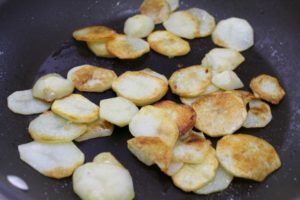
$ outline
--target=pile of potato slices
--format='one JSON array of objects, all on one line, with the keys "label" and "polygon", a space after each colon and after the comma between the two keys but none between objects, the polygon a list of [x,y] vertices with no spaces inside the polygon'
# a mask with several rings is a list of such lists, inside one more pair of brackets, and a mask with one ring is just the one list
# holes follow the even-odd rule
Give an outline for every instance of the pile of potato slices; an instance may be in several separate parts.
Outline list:
[{"label": "pile of potato slices", "polygon": [[[118,75],[112,70],[102,67],[87,64],[70,68],[66,78],[56,73],[47,74],[39,78],[31,89],[14,92],[7,99],[9,109],[15,113],[26,115],[42,113],[29,123],[28,132],[34,141],[18,146],[21,159],[37,171],[46,176],[59,179],[73,175],[73,191],[82,199],[134,199],[133,182],[127,169],[109,152],[100,153],[92,162],[84,164],[84,155],[73,141],[80,142],[95,138],[110,136],[114,130],[114,126],[123,127],[128,126],[133,137],[127,141],[128,149],[136,158],[148,166],[155,165],[166,175],[170,176],[175,186],[186,192],[192,192],[202,195],[221,191],[227,188],[235,177],[258,181],[262,181],[271,173],[281,166],[280,158],[273,146],[261,138],[243,133],[235,133],[241,128],[264,128],[272,121],[271,108],[268,103],[279,104],[285,95],[285,91],[275,77],[265,74],[258,75],[251,80],[250,85],[251,91],[241,90],[244,86],[243,82],[234,71],[246,58],[240,53],[254,45],[254,35],[252,27],[246,20],[234,17],[222,20],[216,24],[214,17],[206,11],[198,8],[179,10],[179,0],[144,0],[140,7],[140,13],[127,19],[124,25],[124,35],[106,26],[90,26],[74,31],[73,36],[76,40],[86,42],[88,47],[96,56],[108,58],[135,59],[152,50],[167,57],[183,56],[191,51],[189,42],[184,40],[211,36],[214,43],[218,46],[207,53],[199,64],[178,69],[168,78],[164,75],[149,68],[137,71],[128,71]],[[100,93],[110,89],[116,93],[116,97],[103,99],[97,104],[84,97],[84,92]],[[179,96],[181,103],[162,99],[168,91],[169,86],[172,93]],[[154,31],[155,25],[162,23],[166,30]],[[214,148],[209,138],[221,137]],[[75,90],[82,92],[79,95]],[[148,41],[143,40],[146,36]]]}]

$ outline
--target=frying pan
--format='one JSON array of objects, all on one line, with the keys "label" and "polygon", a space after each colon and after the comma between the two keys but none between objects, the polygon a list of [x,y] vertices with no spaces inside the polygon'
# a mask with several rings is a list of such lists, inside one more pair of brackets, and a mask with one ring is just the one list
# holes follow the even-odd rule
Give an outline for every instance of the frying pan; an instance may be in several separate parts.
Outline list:
[{"label": "frying pan", "polygon": [[[117,0],[81,0],[64,1],[58,0],[40,1],[28,0],[24,1],[10,0],[0,0],[0,125],[0,145],[1,149],[0,158],[0,199],[65,199],[79,199],[72,191],[71,178],[56,180],[42,176],[18,158],[17,145],[32,141],[26,129],[29,123],[35,116],[23,116],[14,114],[7,109],[6,102],[7,96],[15,91],[31,88],[37,78],[49,72],[56,72],[66,76],[67,71],[72,67],[86,63],[113,69],[118,74],[128,70],[137,70],[149,67],[168,76],[181,66],[187,66],[200,63],[203,56],[214,46],[210,38],[190,40],[192,51],[187,56],[171,59],[164,57],[153,52],[138,59],[127,61],[122,60],[97,58],[88,50],[85,44],[76,42],[71,38],[72,31],[83,26],[99,24],[107,25],[121,32],[125,19],[138,12],[141,0],[129,0],[125,1]],[[193,7],[200,7],[212,13],[218,20],[234,16],[247,19],[255,30],[255,46],[243,53],[246,60],[236,71],[248,89],[249,81],[255,76],[262,73],[273,75],[279,78],[287,93],[283,101],[277,106],[272,106],[273,120],[268,126],[262,129],[242,129],[238,131],[258,136],[270,142],[278,151],[282,161],[282,167],[261,183],[236,178],[228,189],[222,192],[206,196],[200,196],[190,193],[185,193],[174,187],[170,179],[159,171],[157,167],[147,167],[137,160],[127,149],[126,142],[131,136],[127,128],[116,128],[112,137],[95,139],[77,144],[85,154],[88,162],[99,152],[110,151],[127,167],[132,175],[137,199],[179,199],[277,199],[300,199],[300,162],[299,158],[300,136],[300,81],[299,62],[300,42],[299,38],[300,30],[299,22],[300,18],[300,1],[295,0],[283,1],[279,0],[265,1],[256,0],[250,1],[242,0],[181,0],[181,9]],[[10,185],[5,178],[9,174],[14,174],[24,179],[29,185],[29,191],[23,192]],[[98,94],[83,94],[96,103],[102,99],[114,96],[112,90]],[[163,98],[179,101],[178,97],[169,93]]]}]

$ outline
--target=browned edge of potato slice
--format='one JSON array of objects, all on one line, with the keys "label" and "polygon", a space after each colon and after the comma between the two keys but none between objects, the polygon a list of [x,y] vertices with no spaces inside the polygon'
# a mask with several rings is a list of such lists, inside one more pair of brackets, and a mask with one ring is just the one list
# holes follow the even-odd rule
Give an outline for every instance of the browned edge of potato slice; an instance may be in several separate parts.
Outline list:
[{"label": "browned edge of potato slice", "polygon": [[108,27],[104,26],[88,26],[74,31],[73,33],[73,37],[77,40],[79,41],[92,42],[104,42],[111,39],[115,37],[117,33],[112,29]]},{"label": "browned edge of potato slice", "polygon": [[139,9],[141,13],[141,14],[146,15],[150,17],[154,20],[155,24],[158,24],[163,22],[168,19],[169,16],[171,12],[171,9],[167,1],[165,0],[144,0]]}]

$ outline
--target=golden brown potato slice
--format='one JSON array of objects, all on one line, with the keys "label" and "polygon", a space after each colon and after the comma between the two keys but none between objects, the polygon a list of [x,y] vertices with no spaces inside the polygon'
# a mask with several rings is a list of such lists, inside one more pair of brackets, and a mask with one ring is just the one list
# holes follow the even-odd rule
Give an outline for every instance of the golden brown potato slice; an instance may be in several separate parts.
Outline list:
[{"label": "golden brown potato slice", "polygon": [[171,9],[167,1],[165,0],[143,0],[145,1],[141,4],[140,9],[141,14],[151,17],[154,20],[155,24],[158,24],[163,22],[168,19],[169,16],[171,12]]},{"label": "golden brown potato slice", "polygon": [[125,21],[124,28],[124,33],[129,36],[138,38],[142,38],[146,37],[154,30],[155,26],[154,21],[149,16],[143,15],[136,15],[129,18]]},{"label": "golden brown potato slice", "polygon": [[249,179],[257,181],[264,181],[265,177],[277,169],[281,166],[281,162],[279,157],[276,151],[273,146],[266,141],[260,138],[253,136],[245,134],[227,135],[217,142],[217,156],[220,162],[225,169],[232,174],[237,177]]},{"label": "golden brown potato slice", "polygon": [[76,40],[80,41],[91,42],[104,42],[113,38],[118,34],[112,29],[108,27],[104,26],[88,26],[90,27],[85,27],[77,30],[73,32],[73,36]]},{"label": "golden brown potato slice", "polygon": [[246,118],[247,114],[246,108],[242,99],[236,95],[232,93],[221,92],[217,92],[209,95],[204,96],[195,102],[194,102],[192,106],[197,114],[196,122],[195,127],[211,137],[216,137],[224,135],[232,134],[241,127],[243,123]]},{"label": "golden brown potato slice", "polygon": [[188,42],[184,40],[172,33],[167,31],[155,31],[149,35],[147,39],[149,44],[151,48],[152,49],[158,53],[170,57],[170,58],[178,56],[182,56],[187,54],[191,51],[190,46]]},{"label": "golden brown potato slice", "polygon": [[226,91],[226,93],[233,93],[242,98],[243,101],[246,106],[250,101],[257,99],[252,93],[244,90],[232,90],[230,91]]},{"label": "golden brown potato slice", "polygon": [[101,164],[109,164],[120,167],[125,169],[125,168],[113,155],[109,152],[103,152],[101,153],[100,153],[94,157],[93,162]]},{"label": "golden brown potato slice", "polygon": [[173,93],[178,95],[182,97],[194,97],[198,96],[206,90],[206,88],[210,85],[211,81],[211,74],[209,69],[201,66],[199,65],[195,65],[193,66],[187,67],[176,71],[172,74],[169,80],[169,84],[171,89]]},{"label": "golden brown potato slice", "polygon": [[215,27],[215,20],[213,16],[206,11],[202,9],[196,8],[191,8],[186,11],[190,12],[193,15],[198,19],[200,23],[199,36],[201,37],[205,37],[210,35],[213,31]]},{"label": "golden brown potato slice", "polygon": [[114,58],[115,56],[110,53],[107,49],[106,46],[106,42],[100,42],[102,41],[98,42],[100,41],[96,42],[87,42],[87,45],[88,47],[96,56],[101,57],[110,58]]},{"label": "golden brown potato slice", "polygon": [[260,75],[251,80],[250,84],[250,88],[251,88],[255,96],[262,99],[267,101],[273,104],[278,104],[282,99],[285,95],[285,91],[284,90],[277,79],[274,77],[265,74],[261,74],[263,75]]}]

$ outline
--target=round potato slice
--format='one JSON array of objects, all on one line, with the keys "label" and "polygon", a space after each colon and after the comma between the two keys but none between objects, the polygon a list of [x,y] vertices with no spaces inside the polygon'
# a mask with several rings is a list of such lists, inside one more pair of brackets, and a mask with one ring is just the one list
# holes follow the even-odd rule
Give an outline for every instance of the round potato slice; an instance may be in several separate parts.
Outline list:
[{"label": "round potato slice", "polygon": [[112,86],[113,90],[117,93],[117,95],[125,98],[136,104],[138,106],[142,106],[150,104],[155,102],[162,98],[166,93],[168,89],[168,84],[163,80],[147,73],[140,71],[127,71],[121,75],[113,82]]},{"label": "round potato slice", "polygon": [[105,164],[109,164],[120,167],[125,169],[123,165],[109,152],[103,152],[94,157],[93,161],[94,163]]},{"label": "round potato slice", "polygon": [[146,68],[142,70],[141,71],[149,75],[159,78],[164,81],[167,83],[165,84],[168,84],[168,80],[165,75],[158,73],[149,68]]},{"label": "round potato slice", "polygon": [[59,100],[57,100],[53,103],[51,108],[53,112],[70,121],[78,123],[90,123],[98,119],[99,115],[99,107],[81,95],[77,94],[73,94],[69,96]]},{"label": "round potato slice", "polygon": [[211,82],[211,74],[209,69],[201,66],[199,65],[195,65],[186,68],[180,69],[174,72],[171,76],[169,80],[169,84],[171,89],[173,93],[178,95],[182,97],[194,97],[198,96],[205,91],[210,84]]},{"label": "round potato slice", "polygon": [[74,170],[78,167],[83,164],[84,160],[84,155],[72,142],[56,144],[51,144],[41,143],[33,141],[29,143],[20,145],[18,147],[19,154],[21,159],[22,160],[40,173],[44,175],[49,177],[58,179],[66,177],[71,176]]},{"label": "round potato slice", "polygon": [[90,50],[97,56],[99,57],[110,58],[114,58],[115,56],[110,53],[107,49],[106,46],[106,42],[100,42],[102,41],[98,42],[100,41],[96,42],[87,42],[87,45]]},{"label": "round potato slice", "polygon": [[148,53],[150,50],[149,44],[145,41],[139,38],[136,38],[130,37],[123,35],[118,35],[113,39],[109,40],[106,44],[107,50],[113,55],[121,59],[134,59],[140,57],[146,53]]},{"label": "round potato slice", "polygon": [[170,57],[182,56],[187,54],[189,53],[191,49],[189,43],[172,33],[167,31],[155,31],[149,35],[147,39],[149,44],[151,48],[152,49],[158,53]]},{"label": "round potato slice", "polygon": [[72,93],[74,89],[74,87],[73,83],[69,80],[65,79],[60,75],[55,73],[51,73],[44,76],[40,77],[34,85],[32,91],[32,95],[37,98],[44,100],[48,102],[51,102],[56,99],[59,99],[68,95]]},{"label": "round potato slice", "polygon": [[223,20],[221,20],[217,25],[212,35],[212,39],[215,44],[219,46],[237,50],[238,51],[243,51],[249,48],[254,45],[254,34],[253,30],[251,26],[246,20],[238,18],[233,17]]},{"label": "round potato slice", "polygon": [[171,12],[171,9],[167,1],[165,0],[143,0],[145,1],[141,4],[140,9],[141,14],[148,16],[153,19],[154,23],[157,24],[164,22],[169,16]]},{"label": "round potato slice", "polygon": [[243,124],[243,127],[248,128],[258,128],[265,127],[272,119],[272,115],[270,107],[268,104],[260,100],[253,100],[249,102],[249,110],[246,119]]},{"label": "round potato slice", "polygon": [[114,71],[100,67],[98,67],[90,65],[82,65],[73,68],[69,71],[67,76],[68,80],[72,81],[75,86],[79,91],[94,92],[102,92],[107,90],[111,88],[112,84],[112,83],[117,77],[117,76]]},{"label": "round potato slice", "polygon": [[87,163],[83,165],[76,170],[73,175],[73,187],[74,191],[81,199],[96,200],[102,199],[105,200],[133,200],[135,195],[134,191],[132,179],[128,171],[121,167],[109,164],[99,163],[92,162],[94,163]]},{"label": "round potato slice", "polygon": [[266,141],[260,138],[253,136],[245,134],[237,134],[233,135],[224,136],[217,144],[217,156],[222,166],[229,172],[234,175],[234,176],[253,180],[258,181],[264,181],[265,177],[277,169],[281,166],[281,162],[279,157],[276,151],[273,146]]},{"label": "round potato slice", "polygon": [[80,41],[91,42],[104,42],[112,38],[118,34],[112,29],[108,27],[104,26],[88,26],[90,27],[85,27],[77,30],[73,32],[73,36],[76,40]]},{"label": "round potato slice", "polygon": [[197,116],[195,126],[198,129],[202,131],[206,134],[212,137],[216,137],[224,135],[232,134],[241,127],[243,123],[246,118],[247,114],[246,108],[242,99],[236,95],[232,93],[220,92],[204,96],[195,102],[194,102],[192,106],[196,112]]},{"label": "round potato slice", "polygon": [[155,25],[153,21],[149,16],[143,15],[136,15],[129,18],[125,21],[124,29],[124,33],[129,36],[137,38],[143,38],[148,36],[154,29]]},{"label": "round potato slice", "polygon": [[44,113],[40,115],[32,121],[30,122],[28,130],[32,138],[36,141],[48,143],[57,143],[70,142],[81,135],[87,130],[87,126],[83,124],[79,124],[71,123],[63,118],[57,115],[50,111]]},{"label": "round potato slice", "polygon": [[29,90],[17,91],[8,96],[7,101],[8,108],[13,112],[18,114],[27,115],[41,113],[48,110],[51,106],[51,104],[40,100],[33,97],[32,95],[32,91],[30,88]]},{"label": "round potato slice", "polygon": [[244,85],[240,79],[235,72],[234,72],[230,70],[226,70],[228,71],[224,71],[213,76],[212,81],[213,84],[219,88],[225,90],[231,90],[238,89],[244,87]]},{"label": "round potato slice", "polygon": [[200,23],[199,36],[201,37],[205,37],[211,35],[215,27],[215,20],[213,16],[206,11],[202,9],[196,8],[191,8],[186,11],[190,12],[193,15],[198,19]]},{"label": "round potato slice", "polygon": [[187,11],[177,11],[173,13],[169,16],[169,17],[163,24],[166,30],[180,37],[182,37],[188,39],[193,39],[197,37],[199,37],[200,33],[199,34],[200,26],[200,22],[197,17],[196,17],[189,12]]},{"label": "round potato slice", "polygon": [[169,5],[172,12],[179,8],[179,0],[167,0],[167,2]]}]

